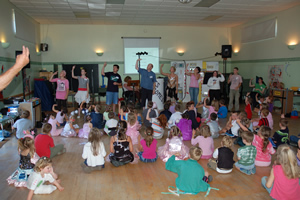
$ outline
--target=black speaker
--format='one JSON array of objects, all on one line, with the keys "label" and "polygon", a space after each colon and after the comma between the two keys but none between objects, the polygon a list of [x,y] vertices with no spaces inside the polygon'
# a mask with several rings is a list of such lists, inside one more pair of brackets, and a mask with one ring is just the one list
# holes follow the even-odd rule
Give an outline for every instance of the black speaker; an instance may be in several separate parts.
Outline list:
[{"label": "black speaker", "polygon": [[222,49],[221,53],[222,51],[221,55],[222,53],[222,58],[231,58],[232,54],[232,45],[222,45]]},{"label": "black speaker", "polygon": [[40,51],[44,52],[48,51],[48,44],[46,43],[41,43],[40,46]]},{"label": "black speaker", "polygon": [[[16,57],[21,54],[22,54],[22,51],[16,51],[15,53],[15,57]],[[30,68],[30,54],[29,57],[29,63],[23,68]]]}]

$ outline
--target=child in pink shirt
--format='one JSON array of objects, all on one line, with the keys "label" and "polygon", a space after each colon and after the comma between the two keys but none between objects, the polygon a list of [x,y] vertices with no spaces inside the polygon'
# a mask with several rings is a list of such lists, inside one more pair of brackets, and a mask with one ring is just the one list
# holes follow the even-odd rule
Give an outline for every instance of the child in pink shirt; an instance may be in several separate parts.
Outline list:
[{"label": "child in pink shirt", "polygon": [[265,126],[261,126],[258,131],[257,135],[254,135],[254,139],[253,140],[252,145],[256,147],[257,151],[255,162],[255,165],[264,167],[265,166],[269,166],[271,163],[271,154],[274,154],[275,152],[275,151],[272,145],[269,141],[269,137],[271,136],[271,131],[270,127]]},{"label": "child in pink shirt", "polygon": [[294,153],[287,144],[283,144],[278,147],[277,154],[277,159],[274,163],[269,177],[263,176],[261,182],[264,188],[268,191],[270,195],[273,199],[288,200],[294,200],[299,199],[299,195],[300,187],[299,182],[300,172],[299,168],[296,163],[296,157]]},{"label": "child in pink shirt", "polygon": [[193,134],[191,142],[192,145],[197,145],[201,148],[203,152],[201,158],[202,159],[211,159],[214,151],[214,144],[213,139],[211,136],[211,134],[210,129],[208,125],[202,125],[199,130],[193,130]]},{"label": "child in pink shirt", "polygon": [[146,163],[150,162],[154,162],[156,161],[158,156],[156,152],[157,146],[157,140],[153,138],[153,132],[154,132],[152,127],[148,127],[147,129],[146,127],[145,135],[146,135],[145,139],[141,140],[140,141],[141,136],[139,134],[138,138],[139,144],[139,148],[140,152],[138,152],[138,155],[141,161]]}]

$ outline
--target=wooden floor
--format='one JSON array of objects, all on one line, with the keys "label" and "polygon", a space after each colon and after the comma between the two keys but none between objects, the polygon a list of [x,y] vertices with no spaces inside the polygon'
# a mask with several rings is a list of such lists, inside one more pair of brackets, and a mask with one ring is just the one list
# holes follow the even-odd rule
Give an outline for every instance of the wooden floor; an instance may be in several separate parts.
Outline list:
[{"label": "wooden floor", "polygon": [[[211,190],[209,196],[204,198],[205,193],[200,193],[197,195],[182,195],[179,197],[169,194],[170,195],[161,194],[161,192],[167,192],[168,186],[175,186],[175,179],[177,175],[169,171],[165,170],[165,163],[160,160],[154,163],[146,163],[130,164],[116,168],[106,161],[105,168],[101,171],[95,171],[90,174],[86,174],[81,170],[80,163],[84,161],[81,157],[83,146],[81,143],[86,142],[86,139],[72,138],[54,137],[55,144],[63,143],[68,151],[64,154],[53,158],[53,165],[56,172],[61,180],[61,185],[66,189],[61,192],[57,190],[49,195],[34,195],[33,199],[44,200],[56,199],[73,200],[85,200],[102,199],[104,200],[117,199],[121,200],[126,199],[134,200],[139,199],[196,199],[256,199],[271,199],[266,191],[261,185],[261,176],[269,176],[270,167],[257,167],[256,175],[245,175],[235,169],[229,174],[220,174],[206,167],[207,160],[200,160],[199,163],[213,176],[213,180],[210,185],[215,188],[219,188],[219,191]],[[19,158],[17,151],[17,139],[11,138],[0,150],[0,156],[1,162],[0,167],[1,183],[0,181],[1,200],[26,199],[29,190],[23,188],[16,188],[7,184],[6,179],[18,166]],[[290,134],[295,135],[299,134],[300,120],[290,119],[289,124]],[[274,122],[274,130],[278,130],[278,123],[280,116],[279,111],[273,114]],[[103,136],[103,140],[107,152],[109,152],[109,136]],[[162,146],[165,143],[166,133],[164,138],[158,141],[158,146]],[[215,147],[220,146],[220,138],[215,139]],[[191,146],[190,141],[185,141],[186,146]],[[233,148],[236,154],[238,147],[236,144]],[[82,121],[78,120],[77,124],[82,125]],[[226,121],[220,121],[222,127]]]}]

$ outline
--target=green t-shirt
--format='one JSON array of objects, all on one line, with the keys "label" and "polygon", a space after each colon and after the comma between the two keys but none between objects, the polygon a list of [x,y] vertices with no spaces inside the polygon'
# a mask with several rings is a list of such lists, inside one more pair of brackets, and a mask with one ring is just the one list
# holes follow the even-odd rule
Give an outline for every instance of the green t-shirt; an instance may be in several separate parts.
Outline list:
[{"label": "green t-shirt", "polygon": [[[261,85],[260,86],[257,82],[255,85],[255,90],[255,91],[259,93],[260,95],[264,95],[260,92],[261,91],[265,88],[267,87],[263,84]],[[260,91],[256,90],[257,89],[261,90]]]},{"label": "green t-shirt", "polygon": [[237,153],[237,157],[241,159],[237,162],[242,165],[247,166],[254,164],[256,156],[257,151],[255,146],[251,145],[250,146],[246,146],[239,148]]},{"label": "green t-shirt", "polygon": [[205,174],[204,170],[200,164],[195,160],[190,159],[185,161],[183,160],[175,160],[175,156],[174,155],[169,158],[169,159],[166,164],[166,169],[173,172],[178,174],[178,176],[176,179],[176,187],[181,190],[188,193],[193,193],[206,192],[209,187],[209,184],[202,180]]}]

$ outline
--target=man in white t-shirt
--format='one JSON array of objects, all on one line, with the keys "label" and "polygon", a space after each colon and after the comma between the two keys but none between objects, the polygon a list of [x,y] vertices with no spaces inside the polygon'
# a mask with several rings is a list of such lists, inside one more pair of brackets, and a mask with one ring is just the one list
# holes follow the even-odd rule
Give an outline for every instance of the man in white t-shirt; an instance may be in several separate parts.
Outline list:
[{"label": "man in white t-shirt", "polygon": [[242,83],[242,78],[238,73],[238,69],[236,66],[233,71],[234,74],[229,76],[228,83],[229,85],[231,82],[230,88],[229,101],[229,105],[228,110],[231,111],[232,111],[233,105],[233,99],[235,99],[235,111],[239,111],[239,98],[240,96],[239,89]]}]

